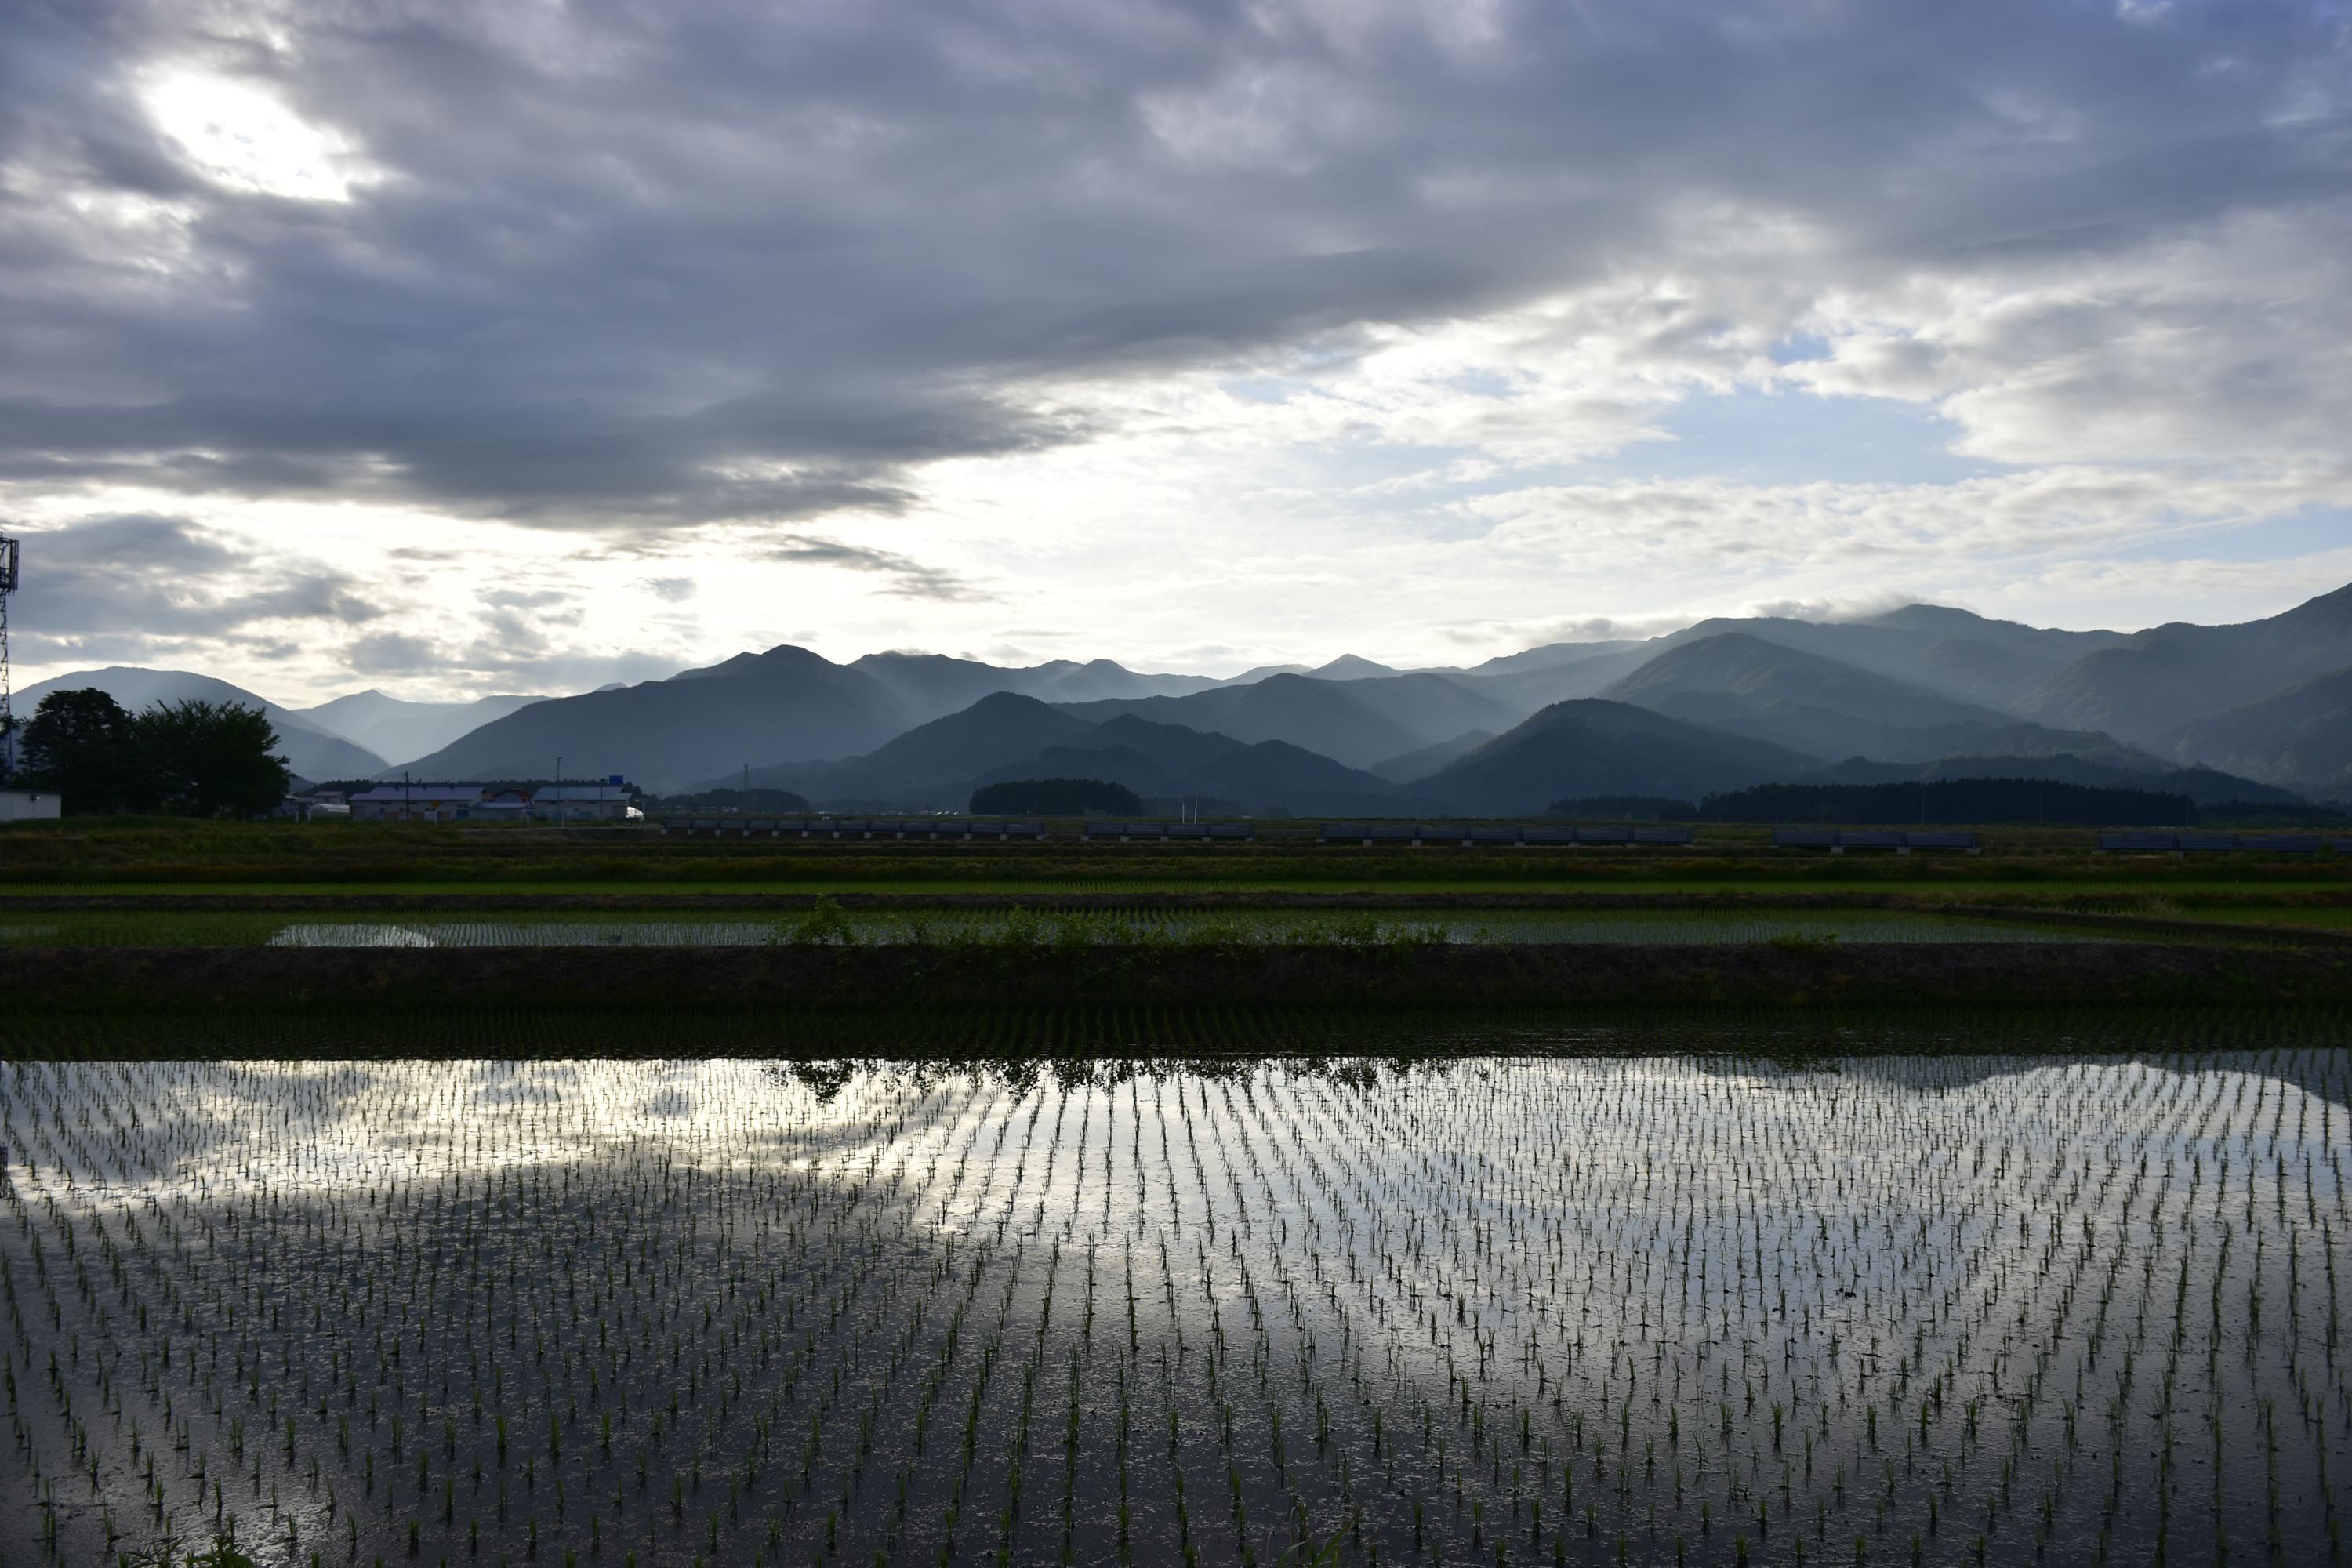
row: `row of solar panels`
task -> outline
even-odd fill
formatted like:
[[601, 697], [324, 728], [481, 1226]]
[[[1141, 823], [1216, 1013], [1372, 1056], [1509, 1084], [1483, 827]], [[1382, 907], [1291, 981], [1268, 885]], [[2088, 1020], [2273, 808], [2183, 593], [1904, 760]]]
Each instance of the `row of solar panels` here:
[[671, 818], [664, 820], [661, 831], [667, 832], [785, 836], [834, 838], [947, 838], [1045, 839], [1048, 834], [1043, 824], [951, 819], [795, 819]]
[[1084, 837], [1089, 840], [1116, 839], [1122, 841], [1153, 840], [1163, 841], [1255, 841], [1255, 828], [1254, 824], [1222, 824], [1092, 821], [1086, 823]]
[[2295, 854], [2317, 854], [2324, 847], [2337, 854], [2352, 854], [2352, 837], [2279, 835], [2242, 836], [2222, 833], [2183, 832], [2179, 833], [2120, 831], [2101, 833], [2098, 845], [2101, 851], [2200, 852], [2254, 851]]
[[1838, 853], [1849, 848], [1888, 848], [1904, 854], [1915, 849], [1958, 849], [1977, 854], [1979, 847], [1977, 834], [1968, 831], [1851, 830], [1802, 827], [1775, 828], [1771, 844], [1776, 847], [1823, 847]]
[[1677, 845], [1692, 843], [1693, 831], [1688, 826], [1532, 826], [1510, 825], [1416, 826], [1335, 823], [1321, 826], [1320, 843], [1385, 843], [1486, 845]]

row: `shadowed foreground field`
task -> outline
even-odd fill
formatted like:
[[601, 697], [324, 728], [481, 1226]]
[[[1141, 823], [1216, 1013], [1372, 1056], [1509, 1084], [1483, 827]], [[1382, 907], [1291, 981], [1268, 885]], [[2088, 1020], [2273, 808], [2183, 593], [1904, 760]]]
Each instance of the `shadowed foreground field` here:
[[351, 1009], [425, 1007], [619, 1009], [643, 1013], [765, 1006], [780, 1016], [1198, 1007], [1402, 1008], [1434, 1016], [1481, 1008], [1638, 1009], [1877, 1007], [1943, 1013], [1997, 1006], [2331, 1005], [2352, 1001], [2352, 954], [2336, 946], [2319, 948], [2090, 942], [1947, 942], [1848, 943], [1800, 940], [1721, 944], [1613, 942], [1485, 944], [1418, 940], [1376, 944], [929, 945], [625, 946], [69, 948], [0, 948], [0, 990], [19, 1001], [0, 1026], [0, 1040], [47, 1016], [109, 1011], [304, 1009], [328, 1016]]

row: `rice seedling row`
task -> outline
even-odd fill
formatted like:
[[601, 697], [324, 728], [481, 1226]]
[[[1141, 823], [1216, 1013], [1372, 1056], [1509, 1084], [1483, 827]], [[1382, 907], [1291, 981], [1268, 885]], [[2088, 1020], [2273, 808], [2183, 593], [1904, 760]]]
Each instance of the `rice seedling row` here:
[[2109, 933], [1896, 910], [1610, 911], [1459, 910], [1437, 915], [1419, 912], [1308, 914], [1282, 910], [1106, 910], [1037, 911], [1023, 909], [849, 914], [824, 904], [810, 913], [767, 919], [649, 918], [622, 914], [584, 918], [363, 916], [347, 919], [295, 918], [264, 913], [105, 911], [0, 919], [0, 946], [251, 947], [761, 946], [796, 942], [1030, 945], [1218, 942], [1370, 945], [1400, 942], [1656, 943], [2034, 942], [2116, 940]]
[[1875, 1059], [1801, 1070], [1727, 1059], [1477, 1058], [1386, 1071], [1350, 1062], [1008, 1075], [912, 1065], [613, 1062], [16, 1064], [0, 1076], [0, 1339], [9, 1413], [7, 1558], [99, 1564], [231, 1537], [257, 1562], [928, 1563], [1628, 1562], [2327, 1561], [2338, 1549], [2352, 1397], [2340, 1352], [2348, 1073], [2340, 1051], [2285, 1051], [2137, 1060]]

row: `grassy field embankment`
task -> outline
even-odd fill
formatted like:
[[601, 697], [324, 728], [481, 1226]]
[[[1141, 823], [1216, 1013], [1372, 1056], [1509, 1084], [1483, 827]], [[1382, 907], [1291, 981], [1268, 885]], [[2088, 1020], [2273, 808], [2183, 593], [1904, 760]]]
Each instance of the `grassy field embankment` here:
[[1673, 848], [1494, 848], [1320, 846], [1307, 831], [1270, 826], [1254, 845], [986, 844], [683, 838], [640, 830], [593, 829], [561, 836], [447, 826], [276, 825], [70, 819], [0, 830], [0, 900], [41, 896], [505, 894], [671, 897], [709, 891], [786, 897], [830, 892], [913, 896], [1333, 892], [1497, 893], [1586, 889], [1697, 894], [1766, 889], [1959, 898], [2010, 894], [2051, 899], [2149, 898], [2289, 903], [2352, 897], [2352, 859], [2327, 855], [2116, 856], [2096, 853], [2095, 833], [2077, 829], [1988, 829], [1981, 856], [1772, 850], [1763, 828], [1703, 826], [1696, 845]]
[[[2334, 1006], [2352, 1000], [2352, 860], [2328, 856], [2100, 856], [2086, 830], [1989, 832], [1982, 856], [1828, 855], [1770, 848], [1764, 829], [1701, 827], [1698, 845], [1667, 851], [1328, 847], [1272, 827], [1257, 846], [988, 845], [684, 839], [614, 829], [545, 836], [457, 827], [73, 821], [0, 833], [0, 976], [16, 1019], [118, 1013], [294, 1018], [409, 1008], [932, 1016], [960, 1008], [1004, 1018], [1049, 1014], [1377, 1009], [1423, 1018], [1531, 1009], [1552, 1018], [1684, 1007], [1813, 1016], [1848, 1006], [1950, 1017], [1993, 1009], [2250, 1005]], [[1061, 910], [1071, 915], [1220, 911], [1434, 918], [1465, 910], [1874, 911], [2041, 922], [2052, 941], [1744, 940], [1715, 943], [1485, 939], [1293, 942], [1271, 928], [1245, 940], [891, 940], [814, 943], [794, 933], [799, 913], [835, 907], [851, 914]], [[309, 932], [280, 947], [270, 920], [587, 917], [685, 910], [786, 916], [774, 937], [749, 946], [630, 945], [565, 949], [525, 945], [335, 946]]]

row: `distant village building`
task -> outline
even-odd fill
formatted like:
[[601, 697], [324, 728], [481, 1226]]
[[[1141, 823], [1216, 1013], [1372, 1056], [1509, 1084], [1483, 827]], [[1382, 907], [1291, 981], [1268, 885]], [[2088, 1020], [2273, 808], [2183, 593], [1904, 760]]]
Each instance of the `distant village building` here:
[[394, 821], [549, 824], [642, 821], [632, 789], [625, 783], [495, 789], [477, 784], [429, 785], [383, 785], [352, 795], [347, 802], [351, 818], [362, 821]]
[[352, 818], [361, 821], [448, 822], [468, 819], [485, 794], [479, 785], [383, 785], [352, 795], [348, 802]]
[[621, 822], [630, 820], [635, 811], [634, 792], [625, 783], [612, 782], [591, 784], [564, 784], [541, 788], [531, 795], [531, 810], [539, 823]]
[[478, 821], [527, 823], [532, 820], [534, 801], [532, 792], [517, 789], [505, 789], [486, 794], [472, 808], [469, 819]]
[[0, 789], [0, 823], [7, 822], [58, 819], [61, 816], [61, 796], [52, 792], [33, 792]]
[[271, 813], [274, 819], [308, 822], [349, 820], [352, 815], [344, 791], [320, 790], [289, 795]]

